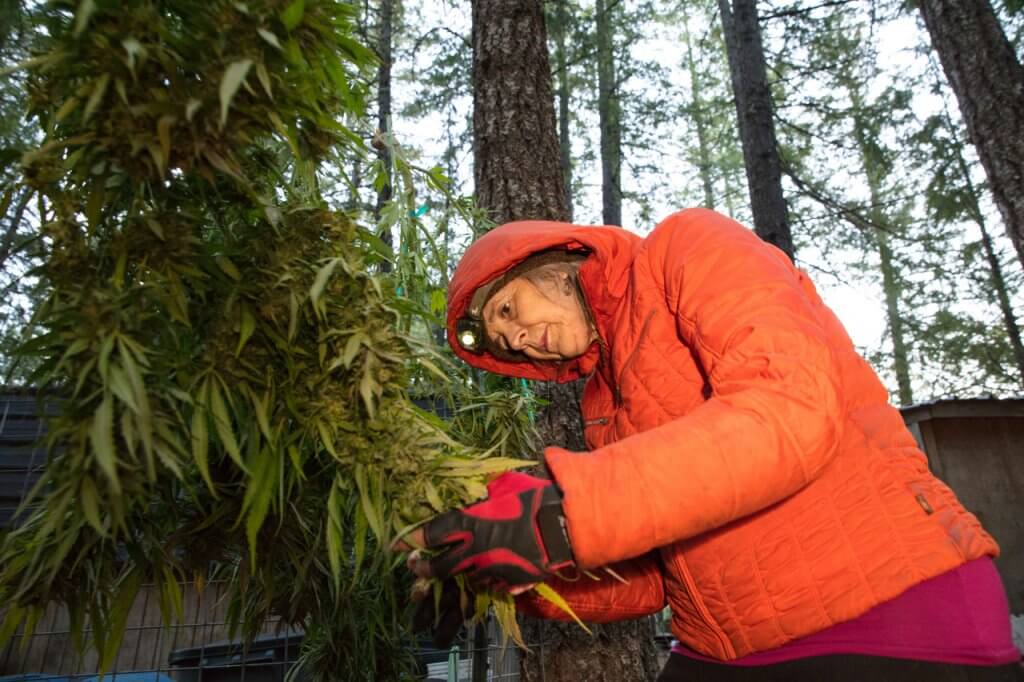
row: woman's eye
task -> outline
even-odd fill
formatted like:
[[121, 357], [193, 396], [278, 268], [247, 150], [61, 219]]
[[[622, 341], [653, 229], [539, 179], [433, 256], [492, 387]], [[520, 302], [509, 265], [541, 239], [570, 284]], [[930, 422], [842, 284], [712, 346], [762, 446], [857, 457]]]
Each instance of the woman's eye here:
[[501, 306], [500, 310], [500, 314], [503, 318], [508, 319], [511, 313], [511, 308], [510, 304], [506, 302]]

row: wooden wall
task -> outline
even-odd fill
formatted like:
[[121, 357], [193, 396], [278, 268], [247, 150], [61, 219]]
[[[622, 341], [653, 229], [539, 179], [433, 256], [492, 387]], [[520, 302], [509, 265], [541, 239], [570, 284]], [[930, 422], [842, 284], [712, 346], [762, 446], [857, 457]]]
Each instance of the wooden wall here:
[[996, 563], [1005, 584], [1013, 614], [1024, 614], [1024, 400], [982, 400], [949, 400], [903, 409], [904, 418], [928, 457], [933, 472], [951, 487], [965, 506], [976, 515], [1001, 546], [1001, 554]]

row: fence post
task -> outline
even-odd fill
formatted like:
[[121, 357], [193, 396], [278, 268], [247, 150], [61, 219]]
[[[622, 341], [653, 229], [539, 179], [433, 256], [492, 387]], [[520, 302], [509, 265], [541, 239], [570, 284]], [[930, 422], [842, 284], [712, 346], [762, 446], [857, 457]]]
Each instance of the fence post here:
[[448, 664], [448, 669], [447, 682], [459, 682], [459, 673], [458, 669], [459, 653], [459, 645], [453, 645], [449, 651]]

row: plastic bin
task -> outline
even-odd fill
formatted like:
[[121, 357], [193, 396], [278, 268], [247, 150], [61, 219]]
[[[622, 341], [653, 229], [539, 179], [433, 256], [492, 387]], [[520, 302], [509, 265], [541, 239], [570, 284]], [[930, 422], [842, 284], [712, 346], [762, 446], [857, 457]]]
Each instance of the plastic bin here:
[[[172, 651], [168, 660], [174, 680], [178, 682], [283, 682], [288, 671], [298, 658], [302, 640], [302, 634], [258, 637], [246, 648], [238, 641], [217, 642], [198, 647]], [[308, 679], [300, 671], [295, 682], [304, 682]]]

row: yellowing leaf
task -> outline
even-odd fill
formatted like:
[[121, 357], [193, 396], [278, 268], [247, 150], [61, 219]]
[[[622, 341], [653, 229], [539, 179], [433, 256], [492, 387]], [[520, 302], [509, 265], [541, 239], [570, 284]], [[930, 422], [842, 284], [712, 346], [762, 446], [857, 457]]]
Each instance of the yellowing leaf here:
[[202, 106], [202, 102], [200, 100], [193, 98], [189, 98], [186, 104], [185, 109], [186, 121], [191, 122], [196, 111]]
[[252, 335], [255, 329], [255, 319], [248, 307], [243, 305], [241, 308], [240, 331], [239, 341], [235, 353], [236, 357], [239, 356], [246, 343]]
[[227, 68], [220, 84], [219, 93], [221, 107], [220, 126], [223, 127], [226, 122], [228, 110], [232, 101], [253, 63], [251, 59], [243, 59], [231, 63]]
[[568, 615], [589, 634], [593, 634], [587, 627], [578, 617], [563, 597], [548, 585], [544, 583], [539, 583], [534, 588], [538, 595], [552, 603]]
[[162, 164], [161, 168], [161, 172], [165, 172], [170, 159], [170, 147], [171, 143], [170, 134], [171, 127], [176, 120], [176, 117], [169, 115], [165, 115], [158, 120], [157, 129], [160, 146]]
[[257, 33], [270, 45], [279, 50], [283, 50], [278, 38], [275, 34], [270, 31], [263, 28], [258, 28]]
[[256, 66], [256, 70], [257, 76], [262, 86], [268, 97], [272, 100], [273, 96], [272, 85], [269, 74], [264, 64], [258, 63]]
[[242, 279], [241, 273], [239, 271], [232, 261], [226, 256], [216, 256], [215, 261], [219, 268], [233, 280], [237, 282]]
[[79, 5], [75, 13], [75, 22], [73, 32], [74, 37], [79, 37], [86, 28], [91, 17], [96, 10], [96, 5], [95, 0], [82, 0]]
[[340, 264], [340, 258], [332, 258], [319, 270], [310, 289], [309, 293], [311, 301], [315, 306], [335, 269]]
[[109, 83], [110, 77], [109, 73], [104, 73], [96, 79], [95, 84], [83, 112], [83, 122], [87, 122], [101, 102]]

